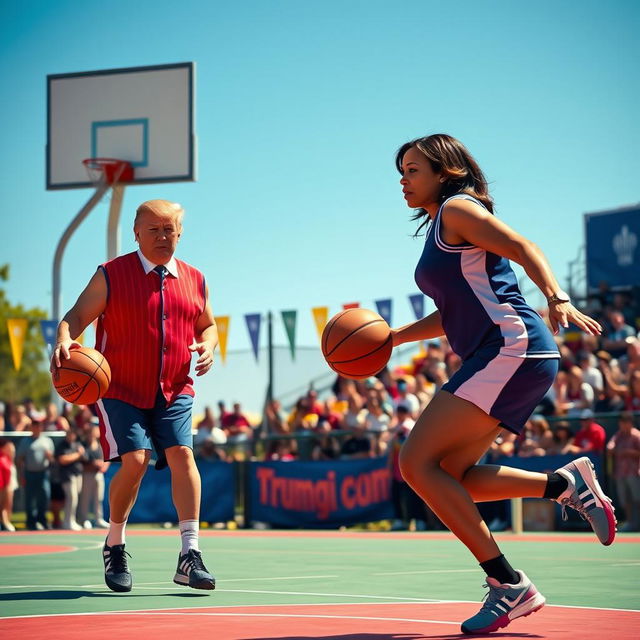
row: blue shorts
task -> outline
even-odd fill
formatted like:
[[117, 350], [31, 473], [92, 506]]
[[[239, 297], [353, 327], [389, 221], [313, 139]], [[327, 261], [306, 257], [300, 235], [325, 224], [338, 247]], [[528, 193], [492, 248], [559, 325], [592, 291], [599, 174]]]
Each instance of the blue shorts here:
[[100, 423], [102, 448], [105, 460], [118, 460], [120, 456], [131, 451], [155, 449], [159, 458], [164, 458], [163, 451], [170, 447], [181, 445], [193, 448], [192, 427], [192, 413], [193, 397], [187, 394], [179, 395], [171, 405], [167, 406], [165, 398], [159, 390], [153, 409], [141, 409], [123, 401], [105, 398], [99, 401], [96, 406]]
[[525, 424], [554, 381], [559, 368], [559, 358], [520, 358], [498, 354], [490, 360], [476, 354], [463, 362], [461, 367], [441, 389], [471, 402], [491, 416], [499, 420], [503, 427], [519, 435]]

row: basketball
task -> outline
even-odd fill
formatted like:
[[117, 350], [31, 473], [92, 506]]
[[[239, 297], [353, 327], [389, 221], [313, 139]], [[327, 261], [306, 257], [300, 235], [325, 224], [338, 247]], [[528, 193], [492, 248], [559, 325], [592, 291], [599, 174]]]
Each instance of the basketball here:
[[103, 354], [94, 349], [86, 347], [71, 348], [69, 359], [60, 358], [61, 366], [54, 371], [52, 375], [53, 384], [57, 392], [65, 401], [80, 405], [93, 404], [105, 394], [109, 386], [111, 378], [111, 372], [110, 367]]
[[363, 379], [375, 375], [385, 367], [390, 357], [393, 348], [391, 330], [386, 321], [377, 313], [367, 309], [354, 308], [344, 310], [333, 317], [324, 328], [321, 344], [323, 354], [328, 364], [334, 371], [347, 378], [354, 379]]

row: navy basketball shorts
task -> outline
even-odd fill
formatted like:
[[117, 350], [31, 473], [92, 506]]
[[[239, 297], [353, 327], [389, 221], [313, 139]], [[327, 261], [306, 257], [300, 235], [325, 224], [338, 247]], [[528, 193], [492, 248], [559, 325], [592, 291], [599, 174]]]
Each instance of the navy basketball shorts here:
[[559, 358], [520, 358], [498, 354], [490, 359], [475, 355], [463, 362], [461, 367], [442, 388], [452, 394], [473, 403], [489, 415], [499, 420], [503, 427], [519, 435], [525, 424], [554, 381], [559, 368]]
[[193, 448], [192, 425], [192, 413], [193, 397], [186, 394], [180, 395], [168, 407], [162, 393], [158, 392], [154, 407], [150, 409], [141, 409], [130, 404], [116, 399], [103, 398], [96, 405], [101, 431], [101, 442], [105, 460], [115, 460], [124, 454], [133, 451], [154, 449], [161, 458], [165, 449], [179, 445]]

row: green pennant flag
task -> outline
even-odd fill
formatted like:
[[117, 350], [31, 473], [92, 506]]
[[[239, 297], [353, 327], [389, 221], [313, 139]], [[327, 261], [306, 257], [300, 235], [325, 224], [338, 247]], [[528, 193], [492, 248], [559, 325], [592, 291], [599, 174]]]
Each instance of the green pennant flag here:
[[288, 311], [281, 311], [283, 321], [288, 338], [292, 357], [292, 359], [295, 359], [295, 337], [297, 314], [297, 310], [292, 310]]

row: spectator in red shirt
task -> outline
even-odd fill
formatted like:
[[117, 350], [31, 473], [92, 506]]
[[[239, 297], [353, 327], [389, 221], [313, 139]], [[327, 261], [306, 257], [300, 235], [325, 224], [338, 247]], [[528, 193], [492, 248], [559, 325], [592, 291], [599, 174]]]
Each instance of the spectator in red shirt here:
[[242, 412], [240, 403], [235, 402], [233, 406], [233, 412], [226, 414], [222, 419], [222, 428], [227, 434], [227, 441], [232, 444], [245, 443], [251, 439], [253, 432], [248, 420]]
[[574, 441], [574, 445], [578, 448], [577, 453], [595, 452], [599, 454], [603, 454], [606, 436], [605, 429], [593, 420], [593, 412], [588, 409], [584, 409], [580, 415], [580, 430], [575, 434]]
[[15, 531], [15, 528], [10, 520], [13, 502], [13, 493], [17, 486], [15, 479], [15, 469], [13, 459], [15, 456], [15, 448], [11, 441], [4, 438], [0, 438], [0, 530]]

